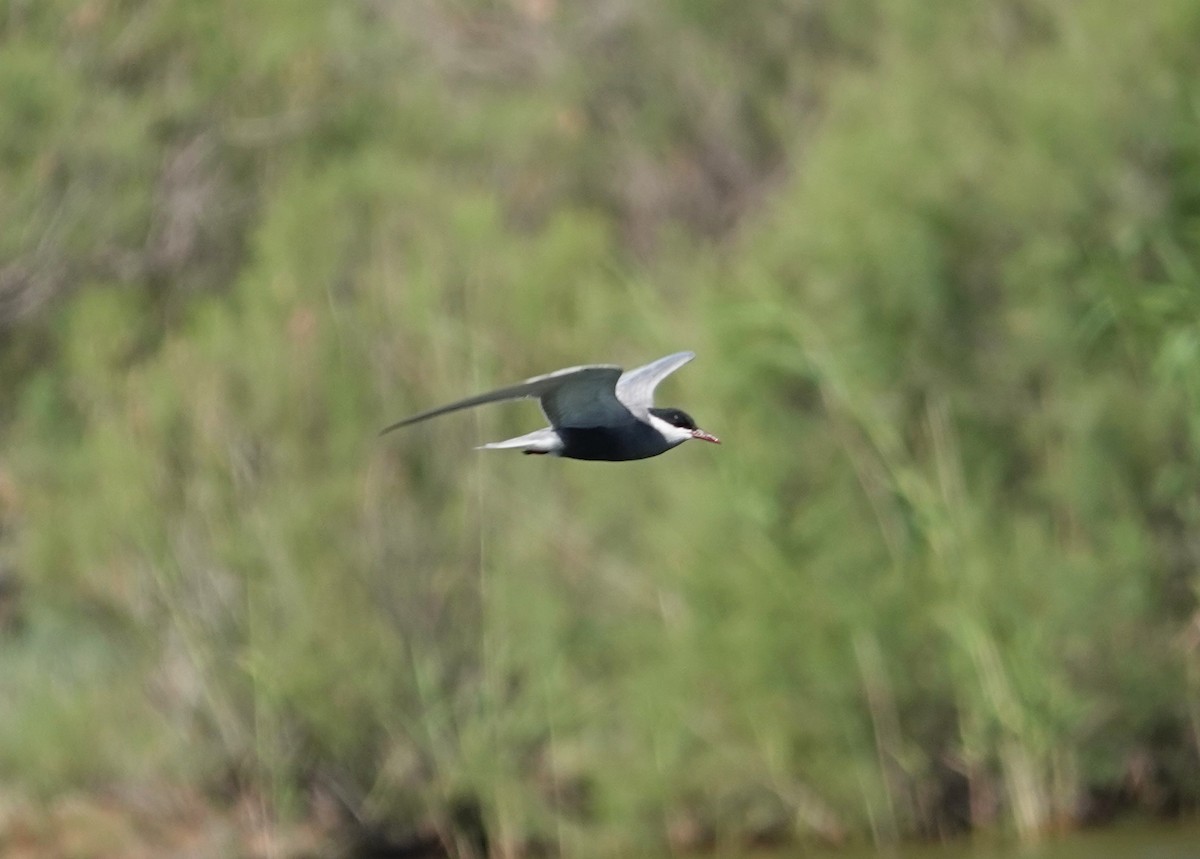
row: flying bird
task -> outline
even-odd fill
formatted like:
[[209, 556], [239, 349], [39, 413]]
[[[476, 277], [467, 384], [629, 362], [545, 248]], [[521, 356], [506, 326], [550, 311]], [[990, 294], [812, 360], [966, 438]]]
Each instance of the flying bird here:
[[626, 372], [614, 365], [586, 365], [563, 369], [414, 415], [382, 429], [380, 435], [430, 418], [492, 402], [536, 397], [551, 426], [510, 439], [482, 445], [478, 449], [516, 449], [528, 454], [546, 454], [582, 460], [622, 461], [649, 458], [663, 453], [692, 438], [719, 444], [719, 438], [699, 428], [688, 414], [677, 408], [654, 408], [653, 393], [660, 382], [695, 357], [693, 352], [679, 352]]

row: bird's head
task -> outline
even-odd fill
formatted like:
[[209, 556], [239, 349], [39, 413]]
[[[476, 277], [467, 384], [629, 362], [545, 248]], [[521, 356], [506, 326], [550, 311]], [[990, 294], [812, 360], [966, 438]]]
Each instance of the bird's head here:
[[696, 439], [719, 444], [719, 438], [699, 428], [689, 414], [677, 408], [652, 408], [649, 410], [652, 420], [652, 424], [666, 438], [673, 443], [677, 444], [690, 439]]

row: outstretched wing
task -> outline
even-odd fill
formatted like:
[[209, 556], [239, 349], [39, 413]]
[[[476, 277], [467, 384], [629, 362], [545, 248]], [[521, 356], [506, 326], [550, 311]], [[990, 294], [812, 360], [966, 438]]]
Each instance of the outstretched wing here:
[[616, 398], [615, 387], [621, 375], [621, 368], [613, 366], [595, 366], [580, 368], [539, 395], [540, 403], [543, 412], [553, 427], [572, 427], [579, 428], [615, 426], [631, 422], [633, 417]]
[[[484, 393], [420, 413], [392, 424], [379, 431], [381, 435], [406, 426], [449, 413], [493, 402], [534, 397], [541, 399], [543, 410], [556, 427], [564, 417], [571, 421], [567, 425], [590, 425], [577, 423], [576, 418], [591, 419], [597, 414], [612, 414], [614, 409], [622, 409], [613, 392], [621, 372], [621, 368], [611, 365], [586, 365], [561, 370], [528, 379], [521, 383]], [[592, 396], [601, 401], [599, 406], [587, 402]], [[611, 405], [603, 405], [605, 390]]]
[[621, 375], [615, 386], [615, 396], [628, 410], [641, 420], [646, 421], [653, 402], [654, 391], [661, 381], [681, 367], [695, 358], [695, 353], [686, 351], [666, 356], [644, 366], [627, 371]]

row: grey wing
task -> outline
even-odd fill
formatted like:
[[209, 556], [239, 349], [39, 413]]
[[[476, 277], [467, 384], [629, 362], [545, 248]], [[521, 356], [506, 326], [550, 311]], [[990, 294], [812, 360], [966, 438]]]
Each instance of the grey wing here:
[[[586, 365], [562, 370], [528, 379], [520, 383], [480, 394], [420, 413], [391, 424], [380, 431], [381, 435], [406, 426], [446, 414], [489, 403], [515, 399], [537, 397], [542, 400], [543, 410], [554, 420], [546, 409], [546, 401], [564, 388], [570, 388], [577, 383], [588, 389], [593, 384], [592, 380], [601, 374], [612, 379], [608, 384], [609, 398], [616, 404], [612, 389], [621, 372], [619, 367], [608, 365]], [[569, 405], [577, 395], [569, 392], [564, 404]]]
[[616, 398], [631, 412], [640, 419], [645, 419], [652, 404], [655, 389], [667, 376], [695, 358], [695, 353], [686, 351], [666, 356], [646, 365], [628, 371], [622, 374], [615, 387]]
[[[579, 368], [539, 395], [542, 409], [552, 426], [581, 428], [619, 425], [634, 420], [629, 411], [617, 398], [615, 390], [622, 373], [620, 367], [599, 365]], [[553, 379], [557, 375], [552, 373], [548, 379]]]

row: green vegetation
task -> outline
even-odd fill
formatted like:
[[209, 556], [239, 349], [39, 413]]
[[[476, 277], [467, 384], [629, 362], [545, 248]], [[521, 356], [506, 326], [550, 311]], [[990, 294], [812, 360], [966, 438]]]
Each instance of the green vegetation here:
[[[475, 817], [502, 852], [542, 843], [572, 855], [795, 838], [890, 841], [991, 827], [1025, 837], [1115, 810], [1195, 811], [1200, 797], [1200, 8], [1190, 0], [1122, 4], [1100, 0], [842, 0], [826, 3], [436, 2], [41, 0], [0, 9], [0, 792], [42, 797], [117, 784], [188, 784], [218, 797], [253, 793], [280, 819], [306, 815], [320, 796], [394, 837], [433, 832], [459, 856], [478, 852]], [[534, 427], [533, 406], [496, 407], [376, 440], [378, 426], [449, 397], [580, 361], [640, 362], [685, 347], [701, 356], [660, 391], [726, 440], [619, 467], [473, 452], [473, 444]]]

